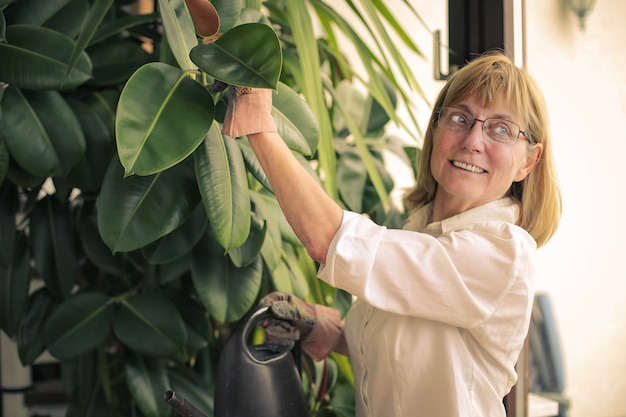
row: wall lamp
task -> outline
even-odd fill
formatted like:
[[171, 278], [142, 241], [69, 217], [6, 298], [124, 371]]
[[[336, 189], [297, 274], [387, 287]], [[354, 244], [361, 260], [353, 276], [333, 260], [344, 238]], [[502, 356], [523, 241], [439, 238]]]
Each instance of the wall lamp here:
[[585, 30], [586, 19], [588, 15], [594, 6], [597, 0], [567, 0], [567, 5], [571, 8], [578, 18], [579, 20], [581, 30]]

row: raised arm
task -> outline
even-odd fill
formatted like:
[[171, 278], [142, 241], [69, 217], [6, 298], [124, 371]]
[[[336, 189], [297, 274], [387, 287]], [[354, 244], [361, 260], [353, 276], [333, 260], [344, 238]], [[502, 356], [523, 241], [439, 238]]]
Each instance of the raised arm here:
[[269, 181], [287, 220], [311, 257], [320, 263], [324, 263], [330, 242], [341, 224], [343, 211], [339, 205], [331, 199], [295, 157], [277, 132], [271, 113], [271, 90], [253, 89], [234, 95], [231, 99], [224, 124], [224, 134], [233, 137], [246, 135]]

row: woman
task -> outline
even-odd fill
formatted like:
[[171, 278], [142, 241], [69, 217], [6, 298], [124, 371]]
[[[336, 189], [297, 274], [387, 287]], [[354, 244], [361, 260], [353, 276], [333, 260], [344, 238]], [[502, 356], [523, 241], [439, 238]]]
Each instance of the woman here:
[[556, 182], [546, 110], [542, 95], [529, 75], [501, 54], [487, 54], [476, 59], [451, 76], [439, 95], [425, 136], [417, 185], [406, 197], [412, 211], [403, 230], [389, 230], [356, 213], [342, 210], [310, 177], [277, 134], [271, 115], [271, 94], [258, 89], [231, 100], [223, 132], [232, 137], [247, 135], [286, 217], [311, 256], [320, 263], [319, 278], [354, 295], [356, 300], [342, 324], [336, 311], [322, 306], [312, 306], [288, 294], [271, 294], [261, 302], [271, 305], [275, 316], [289, 319], [300, 329], [304, 349], [319, 360], [333, 350], [349, 354], [354, 369], [357, 416], [436, 416], [505, 416], [502, 399], [516, 382], [515, 366], [528, 329], [533, 297], [533, 283], [536, 250], [550, 239], [556, 229], [561, 213], [560, 193]]

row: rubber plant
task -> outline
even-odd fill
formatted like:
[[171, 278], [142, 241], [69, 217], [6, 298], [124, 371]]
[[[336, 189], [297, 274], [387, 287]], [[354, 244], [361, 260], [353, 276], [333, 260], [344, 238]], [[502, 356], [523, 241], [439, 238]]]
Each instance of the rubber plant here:
[[[421, 93], [388, 28], [414, 53], [420, 53], [382, 1], [346, 1], [352, 21], [323, 1], [269, 1], [213, 0], [157, 0], [152, 12], [137, 14], [136, 0], [0, 0], [0, 329], [17, 343], [20, 361], [30, 365], [46, 350], [59, 361], [68, 402], [67, 416], [166, 416], [174, 414], [162, 398], [167, 389], [176, 389], [207, 415], [212, 416], [214, 371], [223, 343], [242, 316], [269, 290], [289, 291], [310, 301], [332, 305], [346, 312], [351, 297], [316, 280], [316, 266], [286, 223], [245, 137], [231, 139], [220, 134], [227, 101], [226, 84], [274, 89], [274, 115], [281, 135], [299, 160], [339, 203], [351, 210], [367, 213], [381, 223], [398, 226], [403, 216], [388, 198], [394, 184], [384, 164], [384, 153], [390, 150], [408, 162], [417, 150], [384, 133], [390, 120], [402, 124], [394, 114], [398, 99], [411, 108], [409, 91]], [[348, 358], [335, 354], [322, 363], [303, 360], [303, 383], [313, 416], [353, 416], [351, 373]], [[358, 66], [346, 58], [338, 40], [340, 34], [356, 47]], [[356, 20], [375, 40], [371, 49], [354, 29]], [[363, 66], [366, 76], [357, 74], [354, 68]], [[314, 23], [324, 34], [315, 34]]]

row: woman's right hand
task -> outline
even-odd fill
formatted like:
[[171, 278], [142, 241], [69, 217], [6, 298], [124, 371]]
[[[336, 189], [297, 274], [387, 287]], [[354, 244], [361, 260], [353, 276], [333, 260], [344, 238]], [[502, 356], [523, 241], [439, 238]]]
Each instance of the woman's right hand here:
[[296, 340], [304, 341], [314, 328], [316, 323], [316, 313], [315, 306], [304, 301], [290, 294], [281, 292], [273, 292], [262, 298], [259, 304], [262, 306], [268, 306], [274, 317], [263, 322], [262, 326], [266, 329], [267, 341], [269, 345], [276, 345], [285, 346], [289, 348], [293, 347]]

